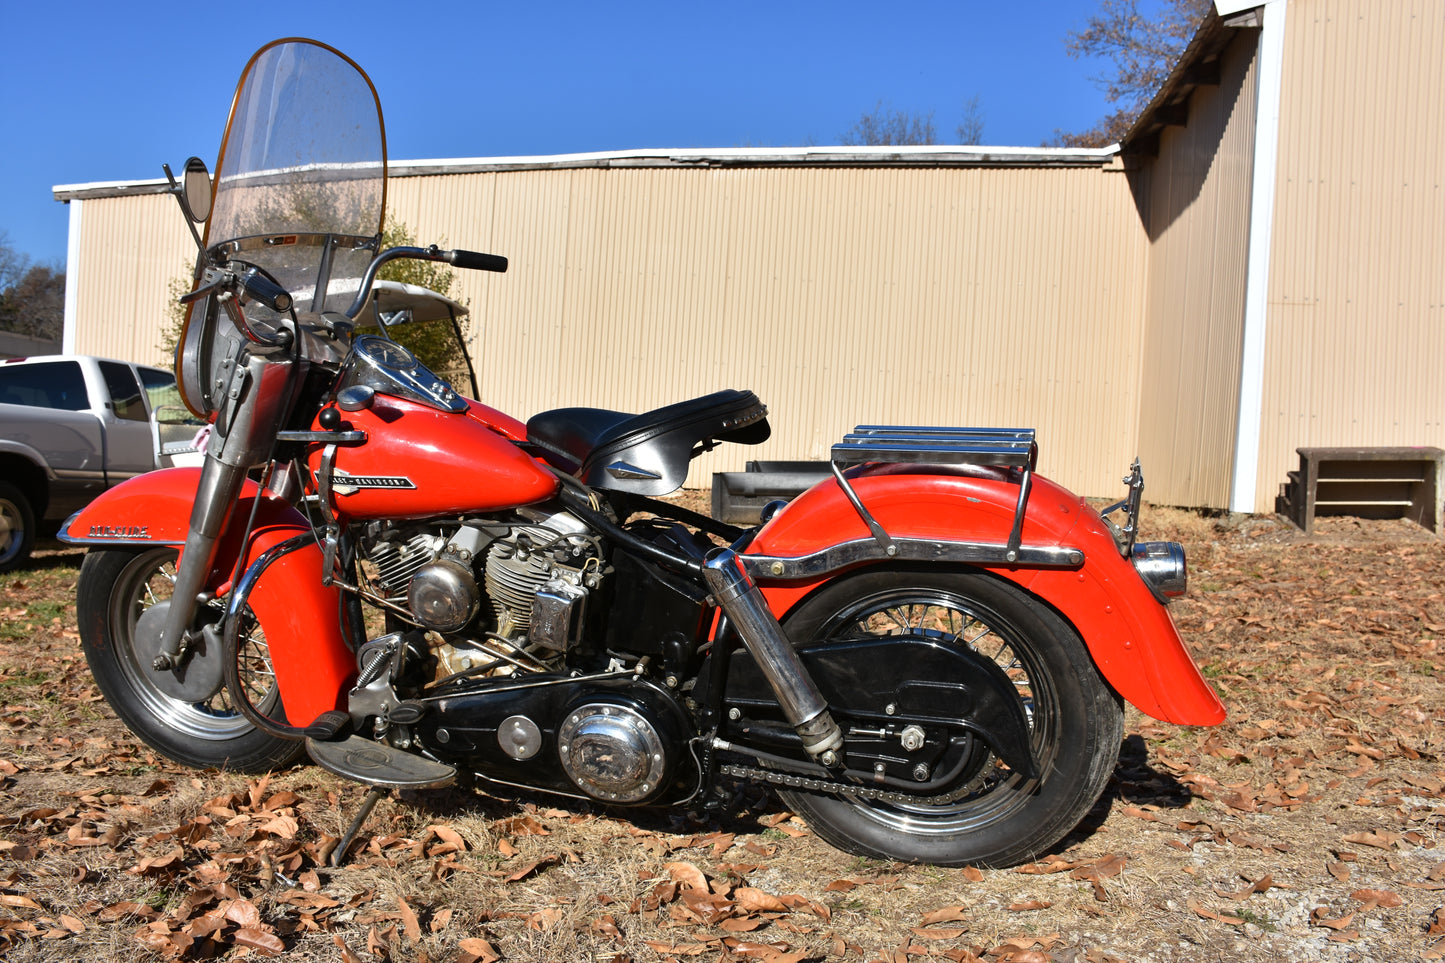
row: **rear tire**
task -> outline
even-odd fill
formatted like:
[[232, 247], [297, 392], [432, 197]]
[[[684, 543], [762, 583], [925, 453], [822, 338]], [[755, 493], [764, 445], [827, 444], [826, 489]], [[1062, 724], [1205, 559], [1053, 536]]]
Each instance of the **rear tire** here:
[[1042, 776], [1028, 781], [986, 753], [983, 764], [961, 778], [958, 798], [945, 802], [892, 802], [862, 797], [782, 790], [781, 795], [823, 839], [844, 850], [868, 857], [943, 865], [1010, 866], [1038, 857], [1074, 828], [1099, 798], [1117, 761], [1123, 730], [1122, 702], [1101, 677], [1076, 631], [1047, 606], [1008, 582], [980, 571], [869, 570], [835, 581], [804, 601], [784, 623], [795, 644], [923, 632], [935, 639], [966, 646], [992, 658], [1013, 679], [1030, 722], [1030, 739]]
[[32, 551], [36, 533], [36, 521], [32, 507], [24, 492], [12, 483], [0, 480], [0, 572], [8, 571], [24, 563]]
[[[275, 737], [256, 729], [233, 705], [225, 687], [204, 702], [188, 703], [163, 693], [147, 675], [151, 671], [133, 643], [139, 617], [150, 605], [169, 599], [175, 576], [176, 549], [166, 546], [137, 551], [113, 550], [92, 552], [85, 558], [79, 577], [77, 611], [82, 647], [95, 680], [109, 705], [134, 734], [163, 755], [187, 766], [257, 773], [283, 768], [295, 762], [304, 750], [303, 742]], [[243, 628], [241, 643], [242, 676], [252, 702], [273, 718], [282, 714], [262, 628], [253, 620]]]

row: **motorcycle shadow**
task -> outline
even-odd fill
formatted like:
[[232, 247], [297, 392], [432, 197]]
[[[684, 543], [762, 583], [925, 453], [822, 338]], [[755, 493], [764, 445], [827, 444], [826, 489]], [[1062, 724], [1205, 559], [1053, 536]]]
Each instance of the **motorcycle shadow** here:
[[463, 816], [498, 823], [541, 812], [570, 819], [605, 818], [629, 823], [640, 831], [664, 836], [730, 833], [742, 836], [762, 833], [766, 827], [791, 811], [769, 787], [745, 782], [723, 783], [723, 798], [717, 809], [701, 817], [683, 809], [660, 806], [619, 807], [585, 799], [562, 797], [518, 788], [514, 794], [503, 794], [504, 790], [481, 779], [459, 779], [455, 785], [438, 789], [400, 790], [396, 797], [411, 808], [441, 822]]
[[768, 787], [747, 783], [733, 783], [722, 786], [725, 796], [717, 811], [699, 817], [683, 809], [660, 806], [621, 807], [579, 798], [563, 797], [519, 788], [507, 795], [503, 787], [488, 784], [484, 779], [463, 779], [445, 788], [399, 791], [396, 797], [410, 808], [442, 822], [462, 816], [498, 823], [541, 812], [573, 819], [608, 818], [629, 823], [640, 831], [662, 835], [680, 835], [713, 833], [756, 834], [765, 830], [764, 820], [790, 811]]
[[1196, 797], [1191, 789], [1171, 774], [1156, 769], [1149, 765], [1147, 743], [1140, 734], [1130, 734], [1122, 741], [1118, 761], [1104, 792], [1077, 827], [1054, 847], [1058, 852], [1080, 843], [1097, 833], [1107, 820], [1116, 802], [1136, 807], [1152, 806], [1162, 810], [1182, 810]]
[[[723, 783], [721, 804], [702, 817], [676, 808], [607, 806], [597, 802], [521, 790], [509, 795], [481, 780], [470, 780], [442, 789], [403, 791], [400, 797], [410, 806], [442, 822], [462, 815], [499, 823], [539, 812], [574, 819], [609, 818], [627, 822], [642, 832], [660, 836], [723, 833], [745, 836], [758, 834], [785, 818], [790, 810], [768, 786], [743, 782]], [[1094, 836], [1108, 819], [1116, 803], [1137, 807], [1155, 807], [1161, 811], [1185, 809], [1195, 797], [1190, 788], [1172, 775], [1149, 766], [1148, 746], [1142, 735], [1132, 734], [1123, 739], [1116, 768], [1103, 794], [1079, 825], [1051, 850], [1059, 853]]]

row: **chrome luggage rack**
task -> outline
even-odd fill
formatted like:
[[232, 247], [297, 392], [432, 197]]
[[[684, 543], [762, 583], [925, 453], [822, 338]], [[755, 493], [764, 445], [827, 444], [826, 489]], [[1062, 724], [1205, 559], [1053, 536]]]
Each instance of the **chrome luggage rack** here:
[[[1084, 562], [1083, 552], [1075, 547], [1025, 546], [1021, 544], [1023, 520], [1037, 462], [1038, 451], [1034, 429], [861, 425], [831, 449], [831, 472], [849, 501], [870, 530], [872, 537], [837, 545], [808, 557], [742, 556], [745, 567], [758, 578], [795, 579], [816, 577], [855, 563], [880, 557], [913, 561], [1020, 564], [1035, 567], [1076, 567]], [[867, 464], [968, 465], [1009, 469], [1016, 472], [1020, 486], [1008, 543], [961, 542], [891, 537], [871, 515], [843, 472], [845, 468]]]
[[832, 448], [832, 462], [836, 465], [853, 465], [867, 463], [963, 464], [1023, 468], [1032, 473], [1037, 463], [1037, 446], [1034, 429], [877, 426], [864, 425], [857, 427]]

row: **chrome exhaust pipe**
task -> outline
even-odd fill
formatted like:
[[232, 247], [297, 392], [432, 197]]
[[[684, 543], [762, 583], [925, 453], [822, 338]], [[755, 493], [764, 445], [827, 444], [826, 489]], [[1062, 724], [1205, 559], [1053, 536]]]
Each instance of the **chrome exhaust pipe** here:
[[716, 602], [732, 622], [769, 683], [787, 719], [799, 734], [808, 753], [826, 766], [835, 767], [842, 761], [839, 754], [843, 741], [840, 729], [831, 717], [825, 700], [755, 584], [745, 571], [737, 554], [730, 549], [722, 549], [709, 556], [704, 568], [706, 580]]

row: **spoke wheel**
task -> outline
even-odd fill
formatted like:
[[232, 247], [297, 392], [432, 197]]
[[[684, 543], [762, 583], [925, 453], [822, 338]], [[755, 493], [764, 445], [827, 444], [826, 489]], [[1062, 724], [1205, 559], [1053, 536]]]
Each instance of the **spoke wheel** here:
[[849, 851], [875, 857], [953, 865], [1011, 865], [1037, 856], [1071, 830], [1099, 797], [1116, 762], [1122, 733], [1122, 708], [1093, 665], [1077, 633], [1045, 605], [1009, 583], [979, 572], [944, 572], [935, 570], [871, 570], [831, 583], [805, 601], [785, 622], [795, 644], [925, 635], [937, 641], [969, 648], [991, 660], [1010, 678], [1029, 722], [1030, 742], [1042, 776], [1034, 780], [1012, 771], [978, 740], [964, 747], [968, 761], [948, 792], [913, 801], [787, 791], [782, 795], [825, 839]]
[[[90, 553], [82, 566], [78, 595], [78, 613], [83, 647], [92, 672], [108, 703], [135, 734], [166, 756], [191, 766], [263, 771], [287, 765], [298, 756], [302, 743], [280, 739], [256, 730], [234, 706], [224, 686], [204, 701], [189, 702], [171, 697], [155, 685], [143, 647], [136, 644], [137, 623], [147, 608], [170, 599], [175, 581], [176, 551], [168, 547], [135, 552], [113, 551]], [[241, 680], [252, 703], [268, 714], [280, 715], [279, 699], [264, 631], [247, 612], [238, 653]]]

